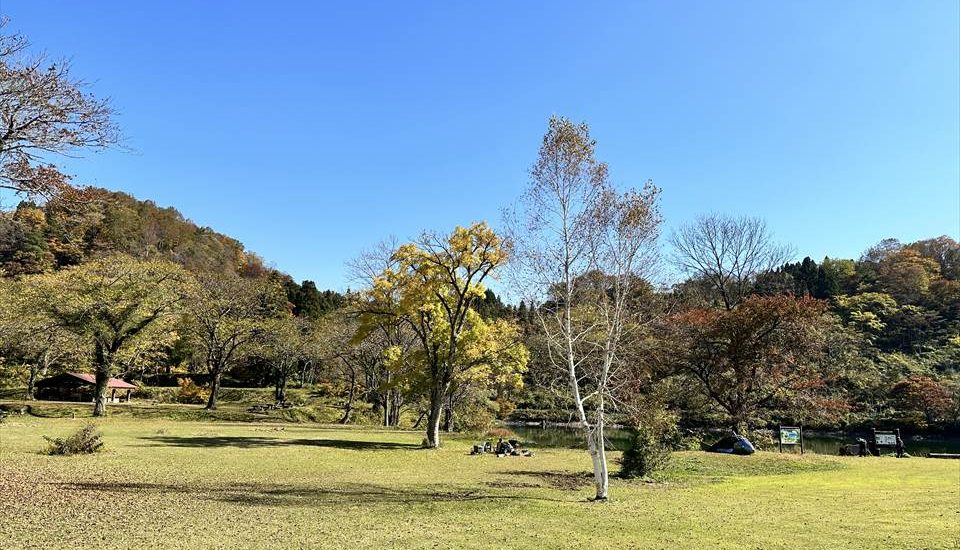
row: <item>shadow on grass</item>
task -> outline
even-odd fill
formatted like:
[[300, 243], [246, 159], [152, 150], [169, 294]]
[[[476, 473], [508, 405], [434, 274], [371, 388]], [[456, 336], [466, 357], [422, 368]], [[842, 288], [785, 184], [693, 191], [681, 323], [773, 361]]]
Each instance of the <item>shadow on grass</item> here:
[[555, 489], [568, 490], [578, 490], [584, 487], [591, 485], [593, 481], [593, 474], [589, 472], [540, 471], [528, 470], [520, 470], [516, 471], [501, 472], [503, 474], [517, 476], [533, 477], [538, 479]]
[[166, 446], [195, 448], [218, 447], [255, 448], [293, 446], [308, 446], [332, 448], [351, 450], [383, 450], [416, 449], [420, 448], [418, 444], [408, 443], [330, 439], [291, 439], [254, 436], [177, 436], [158, 435], [141, 438], [152, 442], [152, 446]]
[[126, 493], [142, 496], [148, 494], [181, 495], [251, 506], [324, 506], [340, 504], [351, 506], [358, 504], [409, 504], [447, 502], [502, 501], [509, 500], [567, 502], [561, 499], [519, 494], [492, 494], [473, 489], [462, 489], [450, 490], [388, 487], [372, 484], [344, 484], [336, 487], [290, 486], [274, 484], [231, 484], [213, 487], [152, 483], [89, 482], [53, 483], [63, 489], [114, 495]]

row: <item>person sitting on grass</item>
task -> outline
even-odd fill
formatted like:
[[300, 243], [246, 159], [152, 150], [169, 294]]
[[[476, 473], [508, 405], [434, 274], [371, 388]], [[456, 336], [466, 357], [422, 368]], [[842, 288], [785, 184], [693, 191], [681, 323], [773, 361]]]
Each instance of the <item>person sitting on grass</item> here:
[[498, 441], [495, 451], [496, 456], [500, 457], [509, 455], [514, 454], [515, 450], [513, 446], [508, 442], [504, 442], [502, 436]]

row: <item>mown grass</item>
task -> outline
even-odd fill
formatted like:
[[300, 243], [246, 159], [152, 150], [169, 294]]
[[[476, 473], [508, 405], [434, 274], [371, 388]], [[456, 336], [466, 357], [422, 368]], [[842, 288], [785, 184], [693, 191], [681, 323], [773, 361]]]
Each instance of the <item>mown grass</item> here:
[[[147, 388], [148, 395], [163, 399], [138, 397], [127, 403], [113, 403], [108, 405], [107, 412], [110, 417], [127, 417], [140, 419], [193, 421], [331, 423], [336, 421], [342, 414], [340, 407], [330, 398], [317, 396], [305, 389], [289, 389], [288, 393], [290, 400], [298, 405], [292, 408], [253, 413], [248, 411], [249, 405], [273, 403], [273, 390], [260, 388], [222, 388], [217, 410], [209, 411], [202, 405], [184, 405], [175, 402], [177, 388]], [[16, 415], [23, 414], [45, 418], [88, 418], [92, 416], [92, 403], [66, 402], [18, 399], [15, 390], [8, 390], [6, 394], [0, 392], [0, 412]]]
[[534, 458], [469, 456], [467, 439], [449, 439], [441, 450], [419, 450], [420, 433], [307, 425], [192, 422], [114, 416], [98, 422], [108, 449], [96, 455], [65, 457], [42, 456], [43, 435], [65, 436], [89, 420], [12, 417], [0, 426], [0, 544], [2, 548], [433, 548], [838, 548], [955, 549], [960, 515], [960, 461], [867, 459], [761, 453], [750, 458], [679, 452], [658, 483], [613, 480], [610, 503], [592, 503], [588, 459], [584, 452], [560, 449], [538, 450]]

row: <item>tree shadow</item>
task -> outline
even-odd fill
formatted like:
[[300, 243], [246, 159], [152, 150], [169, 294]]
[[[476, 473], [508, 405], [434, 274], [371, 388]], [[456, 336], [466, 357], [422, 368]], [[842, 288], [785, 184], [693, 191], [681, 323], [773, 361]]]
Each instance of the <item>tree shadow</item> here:
[[590, 485], [593, 481], [593, 474], [589, 472], [546, 471], [523, 470], [501, 472], [504, 474], [516, 476], [533, 477], [545, 482], [551, 487], [555, 489], [568, 490], [574, 491], [579, 490]]
[[255, 436], [178, 436], [157, 435], [140, 438], [152, 442], [151, 446], [166, 446], [196, 448], [227, 447], [244, 448], [253, 448], [295, 446], [309, 446], [344, 449], [349, 450], [383, 450], [416, 449], [420, 448], [418, 444], [410, 443], [334, 439], [292, 439]]
[[227, 484], [215, 487], [156, 483], [91, 482], [61, 482], [52, 484], [63, 489], [114, 495], [130, 493], [141, 497], [150, 494], [174, 494], [251, 506], [317, 506], [369, 504], [399, 504], [404, 505], [422, 503], [520, 500], [527, 501], [569, 502], [565, 500], [531, 495], [485, 493], [478, 489], [458, 488], [449, 489], [443, 488], [404, 488], [388, 487], [372, 484], [348, 483], [333, 487], [303, 486], [271, 484]]
[[409, 449], [421, 449], [422, 445], [415, 443], [385, 442], [353, 440], [331, 439], [298, 439], [296, 440], [291, 440], [291, 444], [295, 444], [322, 447], [334, 448], [352, 450], [386, 450]]

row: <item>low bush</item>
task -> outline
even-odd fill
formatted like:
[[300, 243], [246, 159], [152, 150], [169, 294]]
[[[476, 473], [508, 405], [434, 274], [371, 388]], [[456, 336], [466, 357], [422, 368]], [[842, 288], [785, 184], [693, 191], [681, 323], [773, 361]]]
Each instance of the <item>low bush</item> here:
[[49, 446], [46, 450], [46, 454], [53, 455], [63, 455], [86, 454], [94, 453], [100, 451], [104, 445], [101, 438], [101, 434], [94, 425], [90, 424], [85, 426], [75, 433], [66, 438], [51, 438], [45, 435], [44, 438], [49, 442]]
[[178, 381], [179, 387], [179, 391], [177, 395], [177, 402], [187, 404], [205, 404], [209, 398], [210, 394], [210, 390], [195, 384], [191, 378], [183, 378]]
[[163, 404], [168, 403], [172, 403], [177, 401], [178, 387], [166, 387], [148, 386], [138, 381], [134, 383], [138, 388], [135, 394], [139, 399], [150, 400], [154, 402]]
[[671, 454], [670, 445], [661, 430], [650, 427], [638, 427], [633, 430], [628, 446], [623, 452], [620, 462], [621, 469], [618, 476], [627, 479], [648, 477], [653, 473], [664, 468], [669, 462]]

